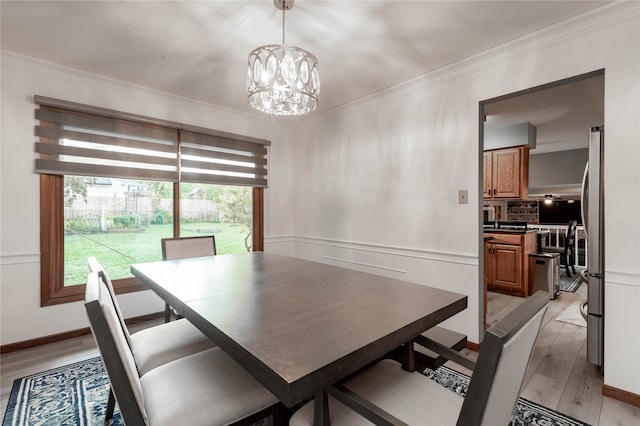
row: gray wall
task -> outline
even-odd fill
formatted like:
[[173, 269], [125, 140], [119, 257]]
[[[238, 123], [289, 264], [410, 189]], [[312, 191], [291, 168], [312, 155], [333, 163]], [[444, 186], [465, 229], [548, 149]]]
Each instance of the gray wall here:
[[569, 194], [579, 194], [583, 177], [585, 166], [588, 160], [588, 149], [583, 149], [537, 154], [531, 151], [529, 162], [529, 188], [530, 196], [536, 195], [542, 193], [558, 195]]

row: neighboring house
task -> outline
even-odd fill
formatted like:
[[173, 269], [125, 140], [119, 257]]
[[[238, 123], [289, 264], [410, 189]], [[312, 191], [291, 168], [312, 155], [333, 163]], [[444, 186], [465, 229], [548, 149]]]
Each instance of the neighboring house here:
[[189, 192], [188, 197], [189, 199], [200, 200], [205, 200], [206, 198], [206, 193], [201, 187], [197, 187], [195, 188]]
[[94, 183], [87, 185], [87, 197], [124, 197], [133, 192], [146, 191], [146, 186], [137, 182], [135, 182], [123, 179], [113, 178], [96, 178]]

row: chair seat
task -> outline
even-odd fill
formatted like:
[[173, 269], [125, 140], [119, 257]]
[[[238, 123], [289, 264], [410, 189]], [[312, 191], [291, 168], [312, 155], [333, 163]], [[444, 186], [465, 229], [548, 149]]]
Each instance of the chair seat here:
[[[464, 399], [462, 397], [418, 373], [410, 373], [403, 370], [398, 362], [386, 359], [381, 361], [344, 383], [345, 386], [370, 402], [383, 409], [409, 425], [421, 425], [426, 424], [435, 425], [456, 424]], [[366, 419], [333, 398], [329, 396], [330, 420], [332, 426], [347, 425], [372, 425]], [[291, 417], [290, 426], [313, 425], [314, 402], [310, 401], [299, 410]]]
[[131, 335], [131, 347], [140, 376], [159, 366], [185, 356], [213, 348], [215, 345], [211, 340], [184, 318], [138, 331]]
[[144, 404], [149, 424], [154, 426], [197, 425], [222, 425], [261, 411], [277, 403], [277, 398], [230, 358], [218, 347], [181, 358], [153, 369], [140, 378], [144, 399]]

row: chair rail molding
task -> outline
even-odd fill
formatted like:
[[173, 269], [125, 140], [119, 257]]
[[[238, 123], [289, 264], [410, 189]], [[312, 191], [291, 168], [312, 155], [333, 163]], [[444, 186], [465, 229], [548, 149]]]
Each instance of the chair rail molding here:
[[5, 266], [12, 265], [40, 263], [40, 253], [13, 253], [11, 254], [6, 254], [0, 255], [0, 265]]
[[621, 285], [623, 286], [640, 287], [640, 272], [634, 271], [621, 271], [605, 270], [605, 281], [611, 284]]

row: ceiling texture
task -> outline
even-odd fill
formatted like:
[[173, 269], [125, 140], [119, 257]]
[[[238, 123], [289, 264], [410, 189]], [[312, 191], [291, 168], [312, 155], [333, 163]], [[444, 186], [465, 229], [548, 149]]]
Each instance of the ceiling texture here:
[[532, 154], [538, 154], [587, 148], [590, 127], [604, 125], [604, 74], [595, 76], [548, 88], [546, 88], [485, 105], [486, 125], [497, 128], [516, 123], [529, 122], [537, 128], [536, 148], [531, 151]]
[[[282, 13], [274, 7], [272, 0], [241, 1], [13, 1], [1, 0], [1, 46], [4, 50], [146, 87], [244, 112], [252, 112], [246, 101], [246, 70], [248, 53], [256, 47], [267, 44], [280, 44], [282, 36]], [[297, 0], [292, 10], [286, 13], [286, 43], [307, 49], [319, 59], [321, 84], [320, 105], [315, 114], [343, 105], [494, 47], [604, 5], [607, 1], [339, 1]]]

